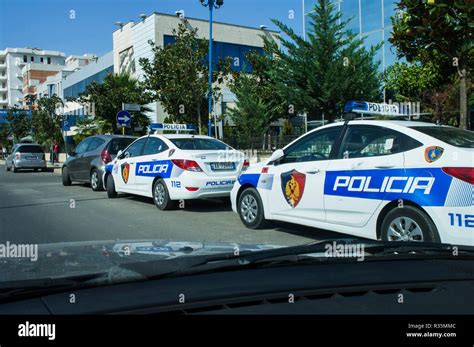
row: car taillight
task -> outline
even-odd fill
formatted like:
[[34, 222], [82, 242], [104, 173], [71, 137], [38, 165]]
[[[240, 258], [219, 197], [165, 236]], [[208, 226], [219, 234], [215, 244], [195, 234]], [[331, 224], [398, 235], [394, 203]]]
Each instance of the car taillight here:
[[172, 161], [175, 165], [184, 170], [192, 171], [197, 172], [202, 172], [202, 170], [196, 161], [191, 160], [173, 159]]
[[454, 177], [471, 184], [474, 184], [474, 168], [470, 167], [443, 167], [442, 170], [447, 174]]
[[243, 167], [242, 168], [243, 170], [247, 169], [250, 165], [250, 163], [248, 159], [245, 159], [243, 163]]
[[20, 154], [18, 153], [15, 154], [15, 159], [18, 160], [20, 160]]
[[109, 163], [112, 159], [110, 153], [109, 154], [108, 150], [103, 150], [101, 153], [101, 159], [104, 164], [105, 164]]

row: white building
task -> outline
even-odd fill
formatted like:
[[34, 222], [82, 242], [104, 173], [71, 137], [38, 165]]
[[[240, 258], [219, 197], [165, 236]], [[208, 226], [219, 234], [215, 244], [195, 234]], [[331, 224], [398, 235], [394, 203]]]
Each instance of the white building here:
[[57, 51], [51, 51], [34, 48], [7, 48], [0, 52], [0, 108], [6, 109], [15, 105], [19, 107], [23, 106], [23, 77], [22, 70], [25, 65], [30, 64], [61, 65], [65, 65], [65, 53]]
[[[160, 13], [154, 13], [148, 16], [143, 16], [138, 22], [129, 22], [125, 24], [117, 23], [121, 27], [113, 33], [113, 45], [114, 73], [130, 72], [136, 79], [142, 79], [143, 72], [139, 63], [140, 58], [153, 59], [152, 45], [148, 42], [152, 41], [158, 46], [164, 46], [174, 42], [173, 30], [178, 28], [179, 23], [184, 22], [187, 26], [198, 29], [197, 36], [209, 39], [209, 22], [201, 19], [187, 18], [183, 15], [172, 15]], [[279, 42], [279, 37], [278, 33], [266, 30], [266, 27], [254, 28], [218, 22], [213, 22], [213, 31], [214, 59], [219, 60], [225, 57], [231, 57], [234, 62], [234, 68], [240, 72], [243, 66], [247, 66], [245, 55], [253, 49], [263, 53], [263, 40], [261, 35], [270, 35]], [[148, 105], [153, 111], [149, 116], [152, 122], [162, 122], [167, 116], [158, 102]], [[232, 94], [224, 90], [222, 101], [214, 105], [214, 115], [219, 116], [225, 103], [232, 102]]]

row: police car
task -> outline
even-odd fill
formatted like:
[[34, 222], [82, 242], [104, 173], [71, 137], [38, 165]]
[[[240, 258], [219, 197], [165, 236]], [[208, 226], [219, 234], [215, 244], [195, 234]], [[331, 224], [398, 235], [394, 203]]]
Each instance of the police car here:
[[138, 139], [121, 152], [114, 161], [107, 165], [104, 177], [106, 183], [108, 198], [114, 198], [119, 193], [129, 193], [153, 198], [155, 205], [162, 210], [170, 209], [180, 200], [214, 197], [228, 197], [234, 183], [239, 172], [245, 169], [250, 163], [245, 159], [244, 154], [233, 149], [224, 143], [211, 137], [186, 134], [151, 134]]
[[371, 239], [398, 241], [419, 241], [474, 245], [474, 132], [451, 127], [415, 121], [391, 120], [348, 120], [343, 123], [334, 123], [320, 127], [302, 136], [284, 148], [276, 151], [268, 160], [250, 167], [240, 175], [231, 192], [232, 208], [248, 228], [260, 228], [269, 220], [285, 221]]

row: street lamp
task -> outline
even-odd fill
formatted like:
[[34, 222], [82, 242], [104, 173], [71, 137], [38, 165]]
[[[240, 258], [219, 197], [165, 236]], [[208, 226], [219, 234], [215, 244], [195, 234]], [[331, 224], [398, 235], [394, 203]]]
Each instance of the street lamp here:
[[208, 135], [211, 136], [212, 132], [212, 27], [213, 9], [219, 9], [223, 4], [223, 0], [200, 0], [202, 5], [209, 8], [209, 16], [210, 14], [209, 23], [210, 27], [209, 32], [209, 80], [208, 105]]

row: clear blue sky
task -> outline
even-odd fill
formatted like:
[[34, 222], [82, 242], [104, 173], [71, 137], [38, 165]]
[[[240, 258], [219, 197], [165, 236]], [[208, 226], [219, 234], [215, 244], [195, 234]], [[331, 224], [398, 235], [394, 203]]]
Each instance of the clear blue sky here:
[[[157, 12], [173, 14], [177, 10], [181, 9], [185, 10], [186, 16], [204, 19], [208, 19], [208, 9], [203, 7], [198, 0], [0, 0], [0, 50], [9, 47], [36, 47], [44, 49], [64, 51], [66, 55], [73, 54], [95, 53], [100, 56], [112, 49], [112, 33], [116, 28], [114, 23], [118, 21], [125, 22], [132, 20], [138, 21], [139, 14]], [[264, 23], [270, 29], [276, 29], [269, 18], [279, 19], [294, 29], [297, 33], [302, 34], [302, 0], [224, 0], [224, 5], [215, 12], [215, 20], [230, 23], [257, 27]], [[70, 10], [75, 10], [75, 19], [70, 19]], [[290, 11], [294, 11], [294, 19], [289, 18]]]

